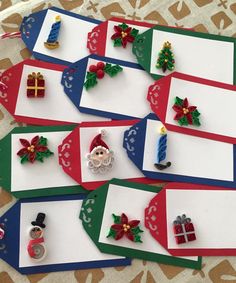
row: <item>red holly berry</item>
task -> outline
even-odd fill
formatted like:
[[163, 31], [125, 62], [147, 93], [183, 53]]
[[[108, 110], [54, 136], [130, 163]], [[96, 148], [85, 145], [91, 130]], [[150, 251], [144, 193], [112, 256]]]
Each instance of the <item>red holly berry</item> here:
[[97, 68], [99, 71], [99, 69], [103, 70], [105, 66], [106, 65], [102, 62], [98, 62], [97, 64]]
[[98, 79], [102, 79], [103, 78], [105, 74], [103, 70], [99, 69], [96, 73]]
[[97, 70], [97, 66], [96, 65], [92, 65], [89, 67], [89, 71], [92, 72], [96, 72]]

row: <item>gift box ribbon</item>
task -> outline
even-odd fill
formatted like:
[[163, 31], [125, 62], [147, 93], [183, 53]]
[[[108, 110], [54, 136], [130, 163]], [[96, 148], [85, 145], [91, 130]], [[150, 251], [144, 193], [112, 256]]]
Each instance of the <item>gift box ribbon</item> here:
[[35, 90], [35, 97], [39, 96], [38, 95], [38, 90], [45, 90], [45, 86], [42, 87], [38, 86], [38, 80], [43, 80], [43, 75], [40, 75], [42, 74], [38, 72], [37, 75], [34, 71], [32, 74], [28, 75], [28, 79], [31, 80], [31, 79], [35, 79], [35, 85], [33, 86], [27, 86], [27, 90]]

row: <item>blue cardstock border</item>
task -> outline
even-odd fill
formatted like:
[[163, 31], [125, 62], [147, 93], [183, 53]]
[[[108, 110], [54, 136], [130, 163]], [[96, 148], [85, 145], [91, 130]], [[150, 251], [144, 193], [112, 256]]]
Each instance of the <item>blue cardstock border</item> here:
[[[0, 223], [5, 223], [5, 238], [0, 241], [0, 244], [5, 244], [7, 253], [0, 249], [0, 257], [18, 271], [23, 274], [46, 273], [50, 272], [71, 270], [80, 269], [98, 268], [131, 265], [131, 260], [127, 258], [121, 259], [105, 260], [73, 263], [53, 264], [37, 266], [27, 267], [19, 267], [19, 251], [20, 229], [20, 213], [21, 203], [43, 202], [50, 201], [61, 201], [68, 200], [85, 199], [87, 195], [83, 194], [79, 194], [77, 195], [73, 195], [50, 197], [33, 198], [27, 199], [22, 199], [18, 201], [4, 214], [0, 218]], [[7, 221], [3, 220], [7, 219]]]

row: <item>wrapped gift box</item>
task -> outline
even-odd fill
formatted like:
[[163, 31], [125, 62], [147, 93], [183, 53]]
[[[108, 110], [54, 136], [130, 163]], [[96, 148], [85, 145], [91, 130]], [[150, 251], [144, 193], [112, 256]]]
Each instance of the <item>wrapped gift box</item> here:
[[27, 97], [44, 97], [45, 95], [45, 81], [42, 74], [38, 72], [38, 73], [33, 72], [32, 74], [28, 75], [27, 84]]
[[182, 215], [177, 217], [173, 224], [173, 228], [176, 242], [178, 244], [182, 244], [187, 242], [196, 240], [196, 237], [193, 223], [191, 223], [191, 219], [186, 217], [186, 215]]

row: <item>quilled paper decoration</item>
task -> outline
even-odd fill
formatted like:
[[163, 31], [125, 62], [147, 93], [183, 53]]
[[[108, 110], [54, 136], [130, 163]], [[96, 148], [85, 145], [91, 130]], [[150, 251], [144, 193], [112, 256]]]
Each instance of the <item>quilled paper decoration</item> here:
[[114, 161], [114, 156], [113, 158], [114, 153], [110, 150], [108, 146], [102, 139], [106, 134], [104, 130], [102, 130], [101, 133], [95, 136], [90, 145], [90, 153], [88, 153], [86, 157], [88, 161], [87, 164], [89, 169], [94, 173], [105, 173], [111, 169], [113, 165]]
[[171, 166], [171, 162], [167, 162], [166, 164], [161, 164], [162, 161], [165, 160], [166, 156], [167, 144], [167, 134], [166, 129], [163, 125], [160, 130], [160, 135], [161, 135], [159, 139], [158, 138], [157, 151], [157, 163], [155, 163], [155, 167], [159, 170], [163, 170]]
[[0, 240], [3, 240], [5, 235], [4, 227], [1, 223], [0, 225]]
[[43, 236], [44, 232], [43, 229], [47, 226], [42, 222], [44, 222], [46, 215], [43, 213], [38, 213], [36, 220], [37, 221], [33, 221], [30, 223], [34, 226], [30, 229], [29, 234], [30, 240], [28, 244], [27, 249], [29, 256], [33, 259], [39, 261], [43, 259], [45, 257], [46, 253], [46, 249], [44, 244], [44, 240]]
[[124, 236], [126, 236], [130, 241], [142, 243], [140, 233], [144, 232], [140, 229], [139, 225], [140, 221], [138, 220], [133, 220], [129, 221], [127, 216], [123, 213], [119, 216], [112, 214], [114, 222], [114, 223], [110, 228], [110, 230], [107, 236], [107, 237], [111, 237], [115, 239], [115, 240], [119, 240]]
[[38, 137], [40, 136], [36, 136], [29, 142], [28, 140], [24, 139], [20, 139], [20, 142], [23, 146], [23, 148], [18, 151], [17, 154], [21, 159], [21, 163], [29, 162], [34, 163], [35, 160], [42, 162], [44, 161], [44, 158], [46, 158], [54, 154], [54, 153], [49, 150], [47, 146], [47, 138], [42, 137], [44, 136]]
[[50, 32], [48, 38], [46, 42], [44, 42], [44, 46], [49, 49], [55, 49], [59, 47], [59, 42], [57, 41], [58, 39], [60, 29], [61, 25], [61, 19], [59, 15], [55, 17], [55, 23], [52, 24]]
[[117, 65], [113, 65], [109, 63], [98, 62], [97, 65], [91, 65], [89, 68], [89, 70], [86, 75], [86, 82], [85, 80], [84, 86], [86, 89], [87, 90], [90, 88], [94, 87], [97, 83], [97, 79], [102, 79], [106, 73], [111, 77], [113, 77], [123, 70], [123, 69], [121, 66]]
[[31, 98], [38, 97], [44, 97], [45, 95], [45, 81], [43, 75], [39, 72], [37, 73], [33, 72], [33, 73], [28, 75], [27, 84], [27, 97]]
[[175, 238], [177, 244], [182, 244], [187, 242], [196, 240], [195, 230], [190, 218], [187, 218], [185, 214], [181, 215], [183, 216], [177, 216], [176, 220], [173, 223], [173, 227]]
[[174, 65], [175, 63], [174, 56], [171, 50], [171, 43], [167, 41], [167, 42], [164, 43], [163, 46], [162, 50], [159, 52], [159, 56], [157, 60], [156, 68], [160, 69], [161, 68], [164, 73], [167, 69], [171, 71], [174, 70]]
[[124, 49], [129, 41], [131, 44], [135, 39], [139, 32], [137, 29], [129, 27], [126, 23], [122, 23], [122, 24], [115, 26], [114, 27], [115, 32], [112, 36], [111, 39], [112, 39], [114, 43], [114, 47], [117, 47], [122, 46]]
[[201, 125], [199, 120], [200, 112], [198, 111], [196, 106], [189, 106], [189, 103], [187, 98], [182, 99], [178, 97], [175, 98], [175, 103], [172, 108], [177, 113], [174, 118], [174, 120], [178, 121], [179, 125], [181, 126], [185, 126], [190, 125], [199, 126]]

